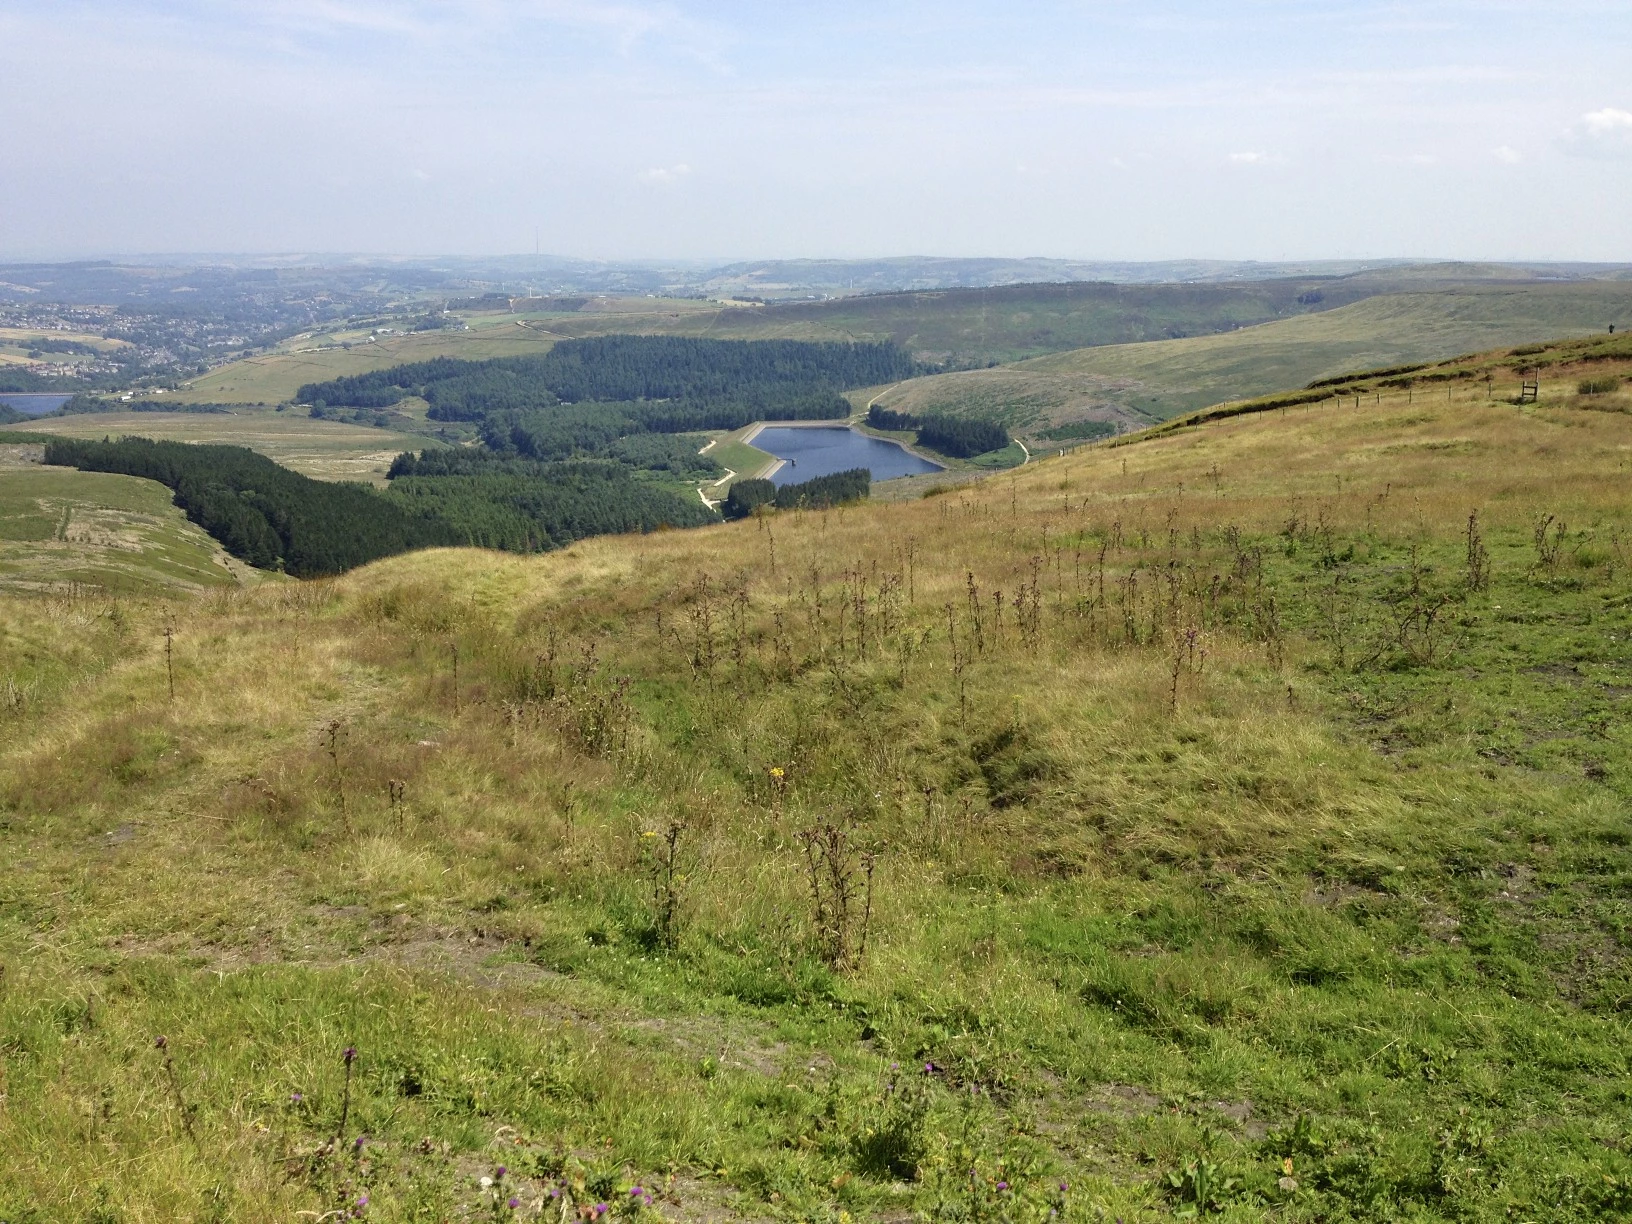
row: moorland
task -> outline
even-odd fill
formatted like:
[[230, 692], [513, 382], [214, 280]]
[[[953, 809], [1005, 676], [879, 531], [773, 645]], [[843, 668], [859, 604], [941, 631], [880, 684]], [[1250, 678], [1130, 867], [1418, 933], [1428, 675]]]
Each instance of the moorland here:
[[7, 733], [0, 751], [0, 1219], [454, 1218], [895, 1219], [1600, 1219], [1632, 1212], [1626, 1125], [1628, 800], [1632, 537], [1626, 497], [1632, 352], [1621, 338], [1526, 344], [1345, 382], [1201, 413], [909, 501], [770, 510], [694, 530], [582, 539], [538, 558], [468, 548], [416, 550], [325, 579], [179, 593], [73, 585], [0, 598]]

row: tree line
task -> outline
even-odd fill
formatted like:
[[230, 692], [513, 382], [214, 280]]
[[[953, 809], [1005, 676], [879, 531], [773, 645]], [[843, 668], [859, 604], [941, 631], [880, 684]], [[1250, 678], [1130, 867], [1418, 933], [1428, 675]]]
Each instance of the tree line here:
[[679, 337], [617, 335], [562, 341], [544, 355], [469, 361], [446, 357], [301, 386], [296, 396], [316, 416], [353, 416], [386, 408], [413, 394], [426, 399], [431, 420], [474, 423], [488, 448], [544, 462], [602, 456], [643, 468], [698, 478], [719, 472], [716, 464], [688, 462], [676, 445], [630, 441], [637, 436], [739, 428], [758, 420], [827, 420], [847, 417], [852, 410], [841, 389], [902, 379], [916, 370], [910, 355], [892, 343], [715, 340]]
[[1001, 424], [985, 419], [953, 417], [941, 414], [916, 415], [883, 408], [875, 404], [869, 410], [867, 422], [875, 428], [886, 430], [917, 430], [917, 444], [951, 457], [966, 458], [1002, 449], [1010, 445], [1010, 436]]
[[173, 490], [176, 505], [234, 556], [260, 569], [281, 569], [300, 578], [335, 574], [379, 558], [423, 547], [457, 542], [445, 522], [413, 513], [400, 504], [361, 485], [321, 482], [290, 470], [247, 448], [125, 438], [115, 441], [55, 439], [45, 447], [44, 462], [89, 471], [114, 472], [158, 481]]
[[727, 518], [746, 517], [762, 506], [772, 506], [778, 509], [819, 509], [866, 498], [870, 492], [871, 475], [869, 469], [857, 468], [814, 478], [804, 482], [777, 486], [769, 479], [750, 479], [738, 481], [731, 488], [722, 509]]
[[396, 553], [440, 545], [476, 545], [516, 551], [542, 551], [591, 535], [699, 525], [719, 520], [706, 506], [671, 487], [639, 477], [623, 464], [607, 462], [548, 464], [479, 452], [451, 450], [401, 456], [392, 466], [390, 487], [383, 492], [361, 485], [319, 481], [292, 471], [247, 448], [126, 438], [115, 441], [51, 440], [45, 447], [45, 463], [150, 478], [171, 488], [178, 506], [232, 555], [258, 568], [284, 571], [301, 578], [332, 575]]
[[762, 419], [795, 420], [829, 420], [845, 418], [851, 409], [844, 397], [819, 389], [796, 395], [789, 394], [773, 407], [744, 400], [689, 403], [658, 401], [569, 404], [546, 410], [492, 413], [483, 418], [478, 431], [488, 448], [545, 460], [607, 453], [619, 441], [645, 434], [680, 434], [709, 429], [733, 430]]
[[807, 410], [818, 392], [826, 392], [830, 415], [848, 415], [848, 407], [835, 404], [839, 390], [904, 379], [917, 369], [909, 354], [893, 343], [808, 342], [785, 340], [744, 341], [660, 336], [614, 335], [561, 341], [543, 355], [468, 361], [445, 357], [302, 386], [297, 393], [298, 403], [383, 408], [415, 394], [429, 402], [432, 420], [479, 420], [499, 412], [531, 412], [561, 404], [668, 401], [696, 410], [719, 404], [755, 405], [760, 410], [748, 419], [802, 419], [778, 415], [784, 404]]

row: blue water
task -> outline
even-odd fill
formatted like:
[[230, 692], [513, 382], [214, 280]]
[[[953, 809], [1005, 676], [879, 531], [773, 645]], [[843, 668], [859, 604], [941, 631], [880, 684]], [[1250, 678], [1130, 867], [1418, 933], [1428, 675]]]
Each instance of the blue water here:
[[766, 427], [753, 437], [751, 445], [787, 461], [770, 478], [779, 487], [855, 468], [868, 468], [874, 481], [941, 470], [941, 466], [912, 454], [895, 442], [870, 437], [844, 426], [827, 427]]
[[30, 416], [40, 416], [54, 411], [72, 397], [66, 394], [26, 393], [0, 393], [0, 402]]

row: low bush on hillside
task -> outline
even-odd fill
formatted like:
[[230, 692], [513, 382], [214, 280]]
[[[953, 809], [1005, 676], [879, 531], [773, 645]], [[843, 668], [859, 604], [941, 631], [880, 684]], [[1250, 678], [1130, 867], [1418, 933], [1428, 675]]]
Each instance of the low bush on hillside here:
[[1039, 438], [1050, 440], [1095, 440], [1115, 436], [1119, 430], [1114, 422], [1094, 420], [1084, 420], [1051, 427], [1038, 433]]

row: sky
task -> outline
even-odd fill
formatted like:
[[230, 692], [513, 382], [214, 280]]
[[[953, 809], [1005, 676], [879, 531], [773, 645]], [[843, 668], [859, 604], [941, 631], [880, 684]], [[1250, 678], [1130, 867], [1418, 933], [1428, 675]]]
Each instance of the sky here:
[[1627, 0], [1333, 0], [937, 0], [933, 4], [890, 0], [278, 0], [0, 0], [0, 258], [58, 258], [160, 252], [362, 252], [425, 255], [546, 253], [596, 259], [712, 259], [918, 255], [1149, 259], [1443, 258], [1632, 261], [1632, 11]]

